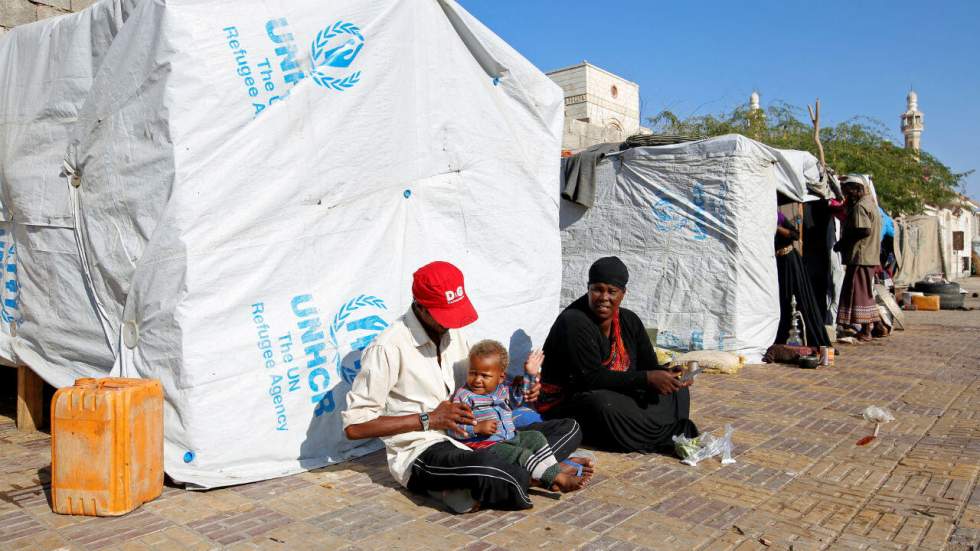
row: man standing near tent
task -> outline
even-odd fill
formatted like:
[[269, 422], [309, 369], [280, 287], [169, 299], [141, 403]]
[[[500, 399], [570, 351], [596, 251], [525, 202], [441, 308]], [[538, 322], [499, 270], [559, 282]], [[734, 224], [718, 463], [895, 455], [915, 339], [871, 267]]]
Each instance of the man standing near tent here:
[[843, 237], [834, 248], [841, 252], [843, 263], [847, 265], [839, 303], [837, 323], [843, 326], [859, 325], [862, 329], [857, 336], [860, 341], [866, 342], [872, 340], [872, 331], [875, 323], [881, 319], [873, 294], [874, 274], [880, 260], [880, 240], [882, 220], [875, 202], [863, 183], [856, 179], [846, 179], [841, 186], [847, 200], [847, 216], [843, 226]]
[[[473, 450], [448, 435], [447, 431], [458, 431], [461, 425], [475, 425], [475, 418], [467, 406], [449, 401], [452, 392], [467, 380], [469, 345], [459, 329], [475, 321], [477, 314], [466, 293], [462, 272], [448, 262], [433, 262], [414, 272], [412, 285], [413, 303], [410, 309], [383, 332], [362, 354], [362, 366], [347, 397], [348, 409], [343, 412], [345, 432], [349, 439], [380, 437], [385, 444], [390, 471], [399, 483], [417, 493], [426, 493], [443, 500], [450, 509], [460, 513], [482, 508], [525, 509], [533, 506], [527, 493], [531, 475], [522, 467], [505, 461], [486, 450]], [[550, 450], [559, 461], [566, 459], [581, 442], [582, 432], [575, 420], [562, 419], [529, 425], [523, 429], [544, 433]], [[591, 471], [591, 461], [576, 457], [576, 462]], [[539, 384], [531, 390], [531, 402], [537, 396]]]

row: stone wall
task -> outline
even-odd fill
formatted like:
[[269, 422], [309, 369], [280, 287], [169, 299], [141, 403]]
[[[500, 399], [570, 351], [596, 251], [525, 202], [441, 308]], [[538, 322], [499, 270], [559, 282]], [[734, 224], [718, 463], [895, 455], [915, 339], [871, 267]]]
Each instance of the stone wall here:
[[638, 132], [643, 132], [639, 118], [639, 86], [616, 75], [583, 61], [578, 65], [552, 71], [547, 75], [564, 90], [565, 102], [565, 123], [562, 147], [573, 151], [600, 143], [621, 141]]
[[563, 89], [565, 100], [565, 119], [582, 120], [587, 119], [589, 115], [585, 101], [577, 101], [576, 98], [582, 98], [586, 97], [587, 91], [587, 68], [584, 64], [580, 66], [552, 73], [548, 75], [551, 79]]
[[[639, 103], [639, 86], [633, 83], [597, 67], [589, 66], [588, 77], [588, 98], [590, 123], [609, 127], [613, 122], [622, 129], [624, 135], [628, 136], [636, 133], [639, 129], [640, 124]], [[616, 91], [615, 97], [613, 93], [614, 87]]]
[[574, 152], [602, 143], [611, 143], [623, 141], [625, 138], [621, 132], [608, 127], [604, 127], [583, 122], [583, 121], [566, 118], [564, 122], [562, 145], [563, 148]]
[[93, 4], [95, 0], [0, 0], [0, 37], [10, 29], [17, 26], [60, 15], [80, 10]]

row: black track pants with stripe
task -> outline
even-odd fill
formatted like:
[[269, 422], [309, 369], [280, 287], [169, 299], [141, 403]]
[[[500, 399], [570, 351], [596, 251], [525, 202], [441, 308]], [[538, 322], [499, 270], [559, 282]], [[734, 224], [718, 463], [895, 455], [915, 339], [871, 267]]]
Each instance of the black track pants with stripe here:
[[[522, 466], [510, 464], [486, 449], [471, 451], [461, 449], [449, 442], [441, 442], [428, 447], [413, 463], [408, 488], [417, 493], [465, 488], [470, 490], [473, 497], [484, 508], [516, 510], [530, 508], [532, 504], [528, 496], [530, 475]], [[567, 458], [581, 443], [582, 434], [577, 422], [571, 419], [556, 419], [529, 425], [521, 429], [541, 432], [546, 438], [556, 458], [560, 461]]]

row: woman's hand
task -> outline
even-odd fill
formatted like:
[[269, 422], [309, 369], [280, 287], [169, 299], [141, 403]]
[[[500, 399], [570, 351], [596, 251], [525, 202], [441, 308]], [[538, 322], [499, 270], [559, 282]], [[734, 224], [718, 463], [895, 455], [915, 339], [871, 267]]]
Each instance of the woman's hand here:
[[534, 376], [540, 375], [541, 368], [544, 359], [544, 355], [542, 350], [532, 350], [525, 362], [524, 367], [524, 372]]
[[443, 401], [434, 410], [429, 413], [429, 427], [433, 430], [440, 430], [449, 431], [458, 435], [466, 435], [460, 425], [477, 425], [471, 410], [467, 405], [456, 402]]
[[541, 385], [540, 380], [536, 380], [529, 390], [523, 394], [526, 402], [532, 403], [537, 401], [540, 395]]
[[529, 355], [524, 365], [525, 373], [534, 376], [534, 382], [530, 389], [524, 393], [524, 398], [526, 402], [531, 403], [536, 402], [539, 397], [541, 388], [540, 379], [540, 375], [544, 357], [543, 351], [539, 350], [533, 350]]
[[[539, 397], [541, 388], [540, 380], [536, 379], [534, 383], [529, 390], [523, 393], [524, 401], [529, 403], [537, 401]], [[523, 387], [524, 376], [519, 375], [513, 378], [512, 384], [516, 387]]]
[[657, 391], [660, 395], [667, 395], [673, 393], [682, 388], [689, 385], [682, 383], [677, 379], [676, 374], [666, 370], [652, 370], [646, 372], [647, 385], [652, 389]]
[[694, 383], [694, 378], [691, 378], [686, 381], [682, 381], [681, 378], [685, 370], [679, 366], [673, 366], [668, 370], [676, 376], [681, 388], [686, 388], [692, 386]]

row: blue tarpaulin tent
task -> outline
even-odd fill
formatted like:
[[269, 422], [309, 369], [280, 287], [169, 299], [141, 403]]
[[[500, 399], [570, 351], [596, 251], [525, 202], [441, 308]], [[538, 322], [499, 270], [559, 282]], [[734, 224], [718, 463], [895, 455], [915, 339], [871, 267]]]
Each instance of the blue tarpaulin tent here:
[[890, 236], [894, 238], [895, 232], [894, 222], [892, 218], [879, 206], [879, 210], [882, 218], [882, 225], [880, 239], [883, 240], [886, 236]]

